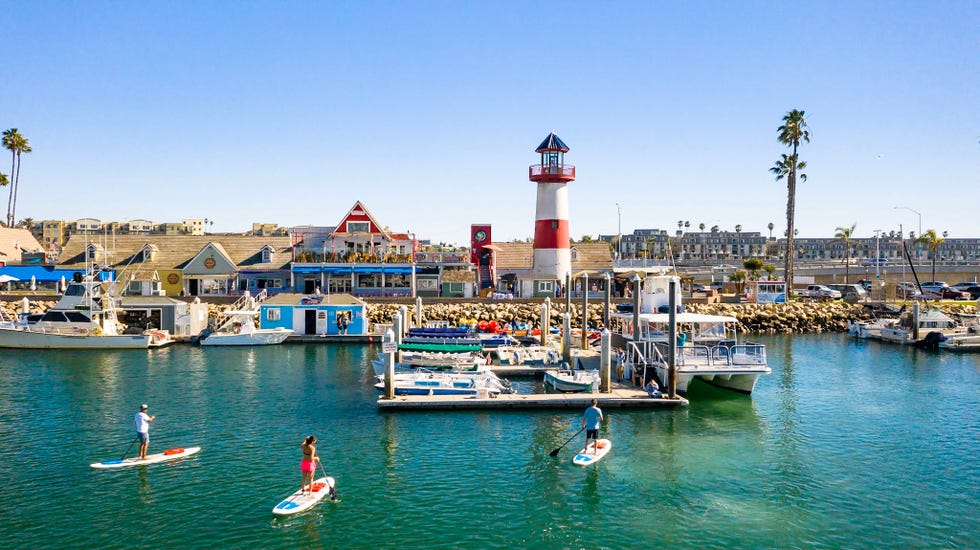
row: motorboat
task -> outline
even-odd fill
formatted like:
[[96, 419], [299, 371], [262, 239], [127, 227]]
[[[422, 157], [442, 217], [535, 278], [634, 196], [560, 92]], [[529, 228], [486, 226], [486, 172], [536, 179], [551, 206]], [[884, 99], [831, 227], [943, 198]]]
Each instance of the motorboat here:
[[119, 322], [116, 313], [117, 299], [111, 294], [116, 285], [111, 281], [104, 282], [98, 278], [100, 271], [87, 274], [78, 273], [68, 285], [58, 302], [33, 323], [17, 322], [0, 324], [0, 348], [50, 349], [143, 349], [165, 346], [175, 341], [168, 331], [156, 329], [146, 330], [132, 326], [128, 328]]
[[941, 350], [959, 352], [980, 352], [980, 334], [972, 333], [949, 336], [942, 341], [938, 343], [938, 348]]
[[[682, 305], [680, 278], [666, 275], [652, 275], [642, 281], [639, 312], [612, 312], [613, 325], [628, 344], [623, 362], [632, 369], [652, 369], [665, 388], [669, 367], [666, 358], [671, 348], [675, 348], [676, 380], [675, 389], [681, 393], [686, 393], [688, 385], [695, 378], [724, 389], [751, 394], [760, 376], [771, 373], [764, 344], [745, 342], [740, 344], [737, 333], [738, 319], [732, 316], [690, 313]], [[678, 310], [673, 316], [676, 323], [677, 341], [668, 342], [671, 317], [669, 289], [672, 280], [675, 284], [675, 304]], [[636, 334], [631, 333], [634, 316], [639, 319]]]
[[263, 329], [258, 327], [255, 322], [255, 317], [259, 314], [259, 310], [229, 310], [222, 313], [229, 318], [214, 331], [207, 334], [200, 341], [201, 346], [236, 346], [269, 345], [280, 344], [293, 334], [292, 330], [281, 327]]
[[883, 341], [909, 345], [916, 344], [930, 338], [928, 344], [938, 343], [953, 336], [968, 334], [970, 329], [933, 306], [922, 311], [917, 301], [911, 311], [904, 312], [896, 323], [888, 326], [883, 326], [880, 330], [880, 339]]
[[[395, 395], [459, 395], [492, 396], [511, 392], [506, 382], [490, 372], [485, 372], [473, 374], [460, 373], [438, 372], [425, 369], [418, 369], [409, 373], [396, 373], [392, 381]], [[384, 376], [380, 376], [374, 386], [382, 392], [385, 388]]]
[[257, 297], [253, 297], [247, 292], [230, 308], [222, 312], [217, 328], [212, 331], [205, 331], [199, 342], [201, 346], [239, 346], [272, 345], [280, 344], [293, 334], [292, 330], [283, 327], [267, 328], [261, 328], [255, 323], [260, 311], [256, 305], [266, 296], [264, 289]]
[[561, 356], [559, 351], [552, 347], [539, 345], [523, 346], [506, 345], [495, 348], [492, 352], [499, 364], [505, 366], [543, 366], [556, 365], [561, 362]]
[[[400, 360], [395, 363], [394, 368], [396, 373], [403, 372], [413, 372], [419, 368], [423, 368], [435, 371], [441, 371], [459, 373], [468, 373], [485, 372], [490, 370], [485, 357], [479, 353], [475, 352], [451, 353], [402, 351]], [[380, 352], [378, 357], [372, 361], [372, 366], [376, 375], [383, 375], [385, 370], [384, 354]]]
[[584, 370], [557, 369], [544, 371], [544, 382], [545, 386], [555, 392], [570, 393], [588, 393], [597, 391], [600, 378], [598, 370]]

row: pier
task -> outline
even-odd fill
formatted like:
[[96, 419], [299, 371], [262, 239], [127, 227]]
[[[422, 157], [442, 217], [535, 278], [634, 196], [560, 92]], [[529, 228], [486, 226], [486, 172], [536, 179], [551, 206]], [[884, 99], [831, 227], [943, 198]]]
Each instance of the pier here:
[[607, 393], [503, 394], [495, 397], [457, 396], [452, 395], [408, 396], [396, 396], [392, 399], [379, 398], [377, 402], [379, 410], [386, 411], [467, 410], [483, 410], [584, 409], [590, 405], [592, 399], [597, 399], [599, 407], [612, 408], [654, 409], [673, 408], [689, 405], [688, 400], [679, 396], [674, 399], [649, 397], [646, 392], [632, 386], [613, 384], [612, 390]]

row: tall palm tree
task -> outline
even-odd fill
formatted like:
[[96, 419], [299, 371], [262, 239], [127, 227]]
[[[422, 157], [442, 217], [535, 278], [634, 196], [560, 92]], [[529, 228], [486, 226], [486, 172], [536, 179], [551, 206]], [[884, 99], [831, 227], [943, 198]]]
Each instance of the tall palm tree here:
[[795, 233], [794, 229], [795, 213], [796, 186], [798, 177], [805, 182], [807, 176], [799, 172], [805, 168], [806, 163], [799, 160], [798, 149], [800, 142], [810, 142], [809, 130], [805, 117], [805, 111], [793, 109], [783, 117], [783, 124], [777, 130], [778, 134], [777, 138], [780, 143], [792, 148], [792, 154], [782, 156], [770, 170], [776, 177], [777, 182], [786, 176], [788, 189], [787, 212], [787, 242], [785, 260], [785, 276], [787, 285], [792, 289], [793, 279], [793, 269], [795, 249]]
[[845, 284], [849, 284], [849, 262], [850, 242], [856, 228], [856, 222], [849, 227], [844, 227], [838, 226], [834, 235], [835, 241], [844, 242], [845, 254], [844, 260], [845, 264]]
[[7, 175], [0, 172], [0, 187], [7, 186], [10, 182], [10, 181]]
[[931, 254], [932, 260], [932, 281], [936, 281], [936, 261], [940, 245], [945, 241], [945, 238], [939, 236], [934, 229], [928, 229], [919, 236], [916, 241], [927, 246]]
[[12, 155], [12, 165], [11, 174], [13, 181], [8, 194], [8, 200], [7, 223], [8, 227], [13, 227], [15, 218], [16, 200], [19, 183], [19, 173], [22, 153], [30, 153], [32, 150], [27, 139], [14, 127], [3, 132], [2, 143], [4, 148], [10, 150]]

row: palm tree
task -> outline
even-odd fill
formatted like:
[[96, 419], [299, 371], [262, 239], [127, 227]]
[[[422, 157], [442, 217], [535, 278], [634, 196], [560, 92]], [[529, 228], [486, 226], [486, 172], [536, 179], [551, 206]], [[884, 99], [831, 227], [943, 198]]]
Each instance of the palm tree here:
[[920, 235], [916, 241], [926, 245], [931, 253], [932, 261], [932, 280], [936, 281], [936, 261], [940, 245], [945, 241], [945, 238], [939, 236], [934, 229], [929, 229]]
[[3, 132], [2, 142], [3, 147], [11, 151], [12, 157], [12, 164], [11, 175], [13, 179], [13, 183], [10, 187], [8, 198], [7, 227], [13, 227], [15, 218], [16, 200], [19, 182], [19, 173], [22, 153], [29, 153], [32, 151], [28, 139], [18, 132], [17, 128], [11, 128]]
[[701, 241], [702, 263], [705, 259], [705, 237], [704, 232], [706, 224], [702, 222], [698, 226], [701, 233]]
[[849, 284], [849, 260], [850, 242], [856, 228], [856, 222], [849, 227], [837, 227], [834, 236], [835, 241], [844, 242], [845, 254], [844, 260], [845, 264], [845, 284]]
[[736, 258], [741, 256], [741, 251], [740, 234], [742, 230], [742, 226], [738, 223], [735, 227], [736, 237], [736, 252], [737, 252], [735, 256]]
[[797, 177], [806, 182], [806, 174], [798, 173], [806, 167], [806, 163], [798, 159], [798, 148], [801, 141], [809, 143], [809, 130], [805, 117], [805, 111], [795, 109], [788, 112], [783, 118], [783, 125], [777, 129], [778, 134], [777, 138], [780, 143], [792, 148], [792, 155], [783, 155], [770, 170], [776, 177], [777, 182], [786, 176], [788, 189], [787, 212], [787, 240], [785, 260], [785, 276], [788, 287], [792, 289], [793, 279], [793, 265], [795, 245], [794, 238], [795, 205]]
[[0, 172], [0, 187], [7, 186], [10, 182], [10, 181], [7, 175]]

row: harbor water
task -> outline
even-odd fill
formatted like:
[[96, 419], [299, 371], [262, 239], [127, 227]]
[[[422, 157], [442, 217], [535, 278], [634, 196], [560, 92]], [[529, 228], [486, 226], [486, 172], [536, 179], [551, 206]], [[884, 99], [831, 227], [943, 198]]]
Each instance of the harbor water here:
[[[980, 548], [978, 453], [980, 446], [980, 356], [944, 354], [849, 339], [841, 334], [757, 338], [768, 345], [772, 374], [761, 378], [752, 396], [734, 395], [702, 385], [691, 386], [690, 407], [660, 410], [607, 410], [602, 432], [614, 445], [602, 462], [582, 469], [570, 461], [585, 439], [580, 434], [554, 458], [548, 454], [578, 431], [580, 411], [492, 411], [378, 412], [370, 362], [381, 346], [292, 344], [242, 349], [177, 346], [157, 350], [116, 352], [0, 351], [0, 547], [9, 548], [639, 548]], [[300, 486], [300, 442], [315, 433], [327, 473], [336, 478], [339, 503], [325, 501], [306, 513], [280, 518], [270, 513], [274, 505]], [[133, 454], [133, 416], [144, 401], [152, 415], [150, 454], [172, 447], [202, 446], [202, 452], [181, 461], [109, 471], [92, 469], [89, 464]]]

